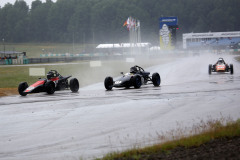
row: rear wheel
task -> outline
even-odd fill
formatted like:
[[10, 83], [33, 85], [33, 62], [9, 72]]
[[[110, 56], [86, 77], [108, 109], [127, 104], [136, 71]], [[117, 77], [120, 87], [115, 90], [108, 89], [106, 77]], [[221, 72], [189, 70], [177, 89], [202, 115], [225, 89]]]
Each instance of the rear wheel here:
[[23, 82], [21, 83], [20, 83], [18, 87], [18, 91], [21, 96], [25, 96], [28, 94], [24, 92], [28, 87], [28, 86], [27, 82]]
[[111, 77], [106, 77], [104, 83], [105, 88], [108, 90], [112, 90], [113, 86], [113, 78]]
[[136, 87], [136, 89], [141, 87], [142, 83], [141, 81], [141, 77], [137, 75], [137, 77], [136, 75], [133, 79], [133, 84], [135, 89]]
[[212, 64], [209, 64], [208, 70], [209, 76], [212, 72]]
[[78, 92], [79, 88], [79, 83], [77, 79], [75, 78], [74, 78], [70, 80], [70, 87], [71, 91], [75, 93], [76, 92]]
[[49, 81], [45, 84], [46, 90], [46, 92], [49, 94], [53, 94], [55, 91], [55, 85], [53, 81]]
[[157, 73], [153, 73], [152, 76], [152, 81], [154, 86], [159, 86], [161, 82], [161, 79], [159, 74]]
[[234, 72], [233, 68], [233, 64], [230, 64], [230, 73], [233, 74]]

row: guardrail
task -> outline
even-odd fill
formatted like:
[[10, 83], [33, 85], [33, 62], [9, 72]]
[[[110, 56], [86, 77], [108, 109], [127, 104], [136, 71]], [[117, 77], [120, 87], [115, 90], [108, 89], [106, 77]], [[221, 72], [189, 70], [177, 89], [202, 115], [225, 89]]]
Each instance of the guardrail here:
[[29, 62], [30, 64], [35, 63], [47, 63], [64, 62], [71, 62], [75, 61], [90, 60], [103, 60], [118, 59], [122, 59], [126, 57], [121, 55], [113, 56], [101, 56], [93, 55], [91, 56], [81, 56], [75, 57], [77, 56], [63, 57], [50, 57], [46, 58], [48, 57], [42, 58], [29, 58]]
[[[131, 56], [136, 57], [146, 56], [146, 54], [132, 55], [123, 55], [121, 54], [111, 55], [103, 53], [85, 54], [71, 54], [67, 53], [63, 54], [54, 54], [51, 53], [47, 54], [41, 54], [40, 58], [28, 58], [8, 59], [0, 59], [0, 65], [28, 64], [47, 63], [65, 62], [69, 62], [87, 60], [110, 60], [117, 59], [119, 60], [124, 59]], [[191, 55], [196, 53], [196, 50], [170, 50], [166, 51], [160, 50], [162, 51], [148, 53], [147, 55], [150, 57], [161, 57], [164, 55], [174, 54], [183, 55], [189, 54]], [[227, 53], [235, 53], [239, 54], [239, 50], [221, 50], [222, 53], [226, 52]], [[217, 51], [211, 50], [204, 50], [204, 53], [217, 53]]]

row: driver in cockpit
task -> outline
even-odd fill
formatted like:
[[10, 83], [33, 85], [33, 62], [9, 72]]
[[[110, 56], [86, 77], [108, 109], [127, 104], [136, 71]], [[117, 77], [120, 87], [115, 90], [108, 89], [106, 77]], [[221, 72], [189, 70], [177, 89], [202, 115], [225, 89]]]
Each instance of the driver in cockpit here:
[[130, 73], [136, 74], [138, 71], [136, 66], [134, 66], [130, 68]]
[[55, 77], [53, 72], [51, 71], [50, 70], [47, 74], [47, 79], [49, 80]]
[[219, 58], [217, 62], [215, 63], [218, 64], [226, 64], [223, 58]]

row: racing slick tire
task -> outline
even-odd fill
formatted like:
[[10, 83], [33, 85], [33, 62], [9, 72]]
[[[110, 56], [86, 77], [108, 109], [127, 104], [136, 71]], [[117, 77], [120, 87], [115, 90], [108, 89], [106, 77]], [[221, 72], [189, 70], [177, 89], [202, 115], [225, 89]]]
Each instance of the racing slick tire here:
[[209, 64], [208, 70], [209, 76], [212, 72], [212, 64]]
[[28, 86], [27, 82], [23, 82], [21, 83], [20, 83], [18, 87], [18, 91], [21, 96], [25, 96], [28, 94], [23, 92], [28, 88]]
[[234, 73], [233, 64], [230, 64], [230, 73], [233, 74]]
[[78, 92], [79, 88], [79, 83], [77, 79], [75, 78], [74, 78], [70, 80], [70, 87], [71, 91], [75, 93]]
[[104, 87], [105, 85], [106, 90], [112, 90], [113, 86], [113, 78], [111, 77], [106, 77], [104, 83]]
[[152, 75], [152, 79], [153, 85], [157, 87], [158, 86], [160, 85], [161, 81], [160, 75], [157, 73], [153, 73]]
[[140, 88], [142, 84], [141, 78], [138, 74], [137, 76], [134, 76], [133, 79], [133, 84], [134, 88], [138, 89], [139, 88]]
[[53, 94], [55, 91], [55, 85], [53, 81], [48, 81], [48, 83], [47, 81], [45, 85], [46, 89], [46, 92], [49, 94]]

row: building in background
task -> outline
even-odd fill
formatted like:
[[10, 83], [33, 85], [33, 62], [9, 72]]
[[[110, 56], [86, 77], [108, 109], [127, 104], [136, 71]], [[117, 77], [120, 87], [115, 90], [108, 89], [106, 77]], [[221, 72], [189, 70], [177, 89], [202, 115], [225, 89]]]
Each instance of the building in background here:
[[183, 48], [186, 49], [240, 49], [240, 31], [234, 31], [232, 32], [217, 32], [199, 33], [189, 33], [183, 34]]
[[[103, 53], [109, 55], [131, 55], [148, 54], [149, 52], [149, 48], [150, 50], [151, 44], [149, 43], [137, 43], [133, 44], [129, 43], [117, 43], [115, 44], [100, 44], [96, 47], [96, 51], [99, 53]], [[132, 52], [133, 51], [135, 52]]]

